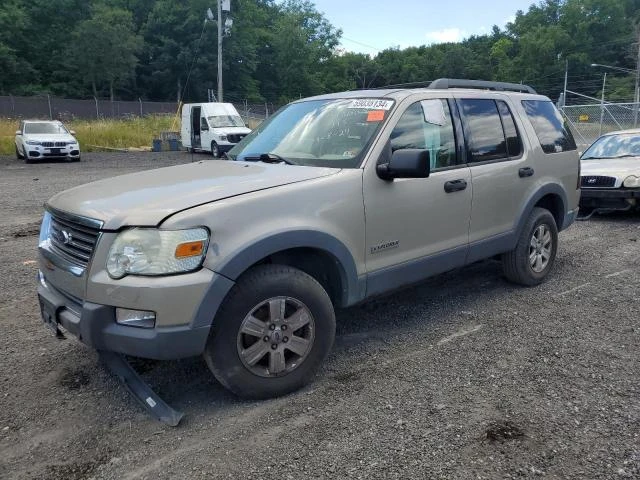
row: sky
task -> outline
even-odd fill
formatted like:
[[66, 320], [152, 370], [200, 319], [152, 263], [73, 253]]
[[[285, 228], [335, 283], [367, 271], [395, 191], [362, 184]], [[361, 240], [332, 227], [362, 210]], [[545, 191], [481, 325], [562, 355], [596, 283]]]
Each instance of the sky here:
[[387, 48], [417, 46], [446, 42], [455, 42], [474, 34], [488, 34], [494, 25], [501, 27], [513, 20], [518, 10], [527, 11], [530, 5], [537, 3], [537, 0], [492, 0], [485, 2], [474, 0], [447, 0], [443, 1], [423, 0], [315, 0], [316, 9], [324, 14], [333, 26], [342, 29], [342, 48], [348, 51], [364, 53], [374, 55]]

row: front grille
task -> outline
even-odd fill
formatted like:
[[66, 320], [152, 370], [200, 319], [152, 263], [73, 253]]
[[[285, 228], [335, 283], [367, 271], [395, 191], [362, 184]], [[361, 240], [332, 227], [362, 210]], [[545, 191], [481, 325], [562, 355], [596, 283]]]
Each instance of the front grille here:
[[63, 218], [53, 215], [49, 235], [52, 248], [58, 254], [75, 264], [86, 267], [91, 259], [100, 232], [98, 228], [94, 228], [75, 221], [70, 218]]
[[581, 176], [581, 187], [587, 187], [585, 188], [594, 187], [601, 187], [610, 188], [615, 186], [616, 181], [616, 177], [600, 176]]
[[41, 142], [41, 145], [44, 147], [52, 147], [54, 146], [54, 142], [47, 141], [45, 142]]
[[54, 146], [57, 147], [65, 147], [67, 144], [67, 142], [63, 141], [57, 141]]
[[231, 134], [227, 135], [227, 138], [230, 143], [237, 143], [241, 140], [247, 135], [245, 134]]

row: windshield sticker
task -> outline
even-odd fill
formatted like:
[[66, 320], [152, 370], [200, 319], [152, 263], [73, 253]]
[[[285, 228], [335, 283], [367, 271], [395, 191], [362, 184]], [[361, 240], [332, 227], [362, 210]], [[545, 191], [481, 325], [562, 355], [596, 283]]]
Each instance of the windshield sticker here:
[[390, 110], [393, 105], [393, 100], [369, 99], [357, 99], [352, 101], [348, 108], [355, 109], [384, 110]]
[[366, 121], [369, 122], [379, 122], [384, 120], [385, 112], [384, 110], [372, 110], [368, 112], [368, 113]]
[[436, 125], [440, 126], [444, 126], [446, 123], [446, 116], [443, 104], [441, 100], [425, 100], [420, 102], [423, 108], [424, 118], [425, 122]]

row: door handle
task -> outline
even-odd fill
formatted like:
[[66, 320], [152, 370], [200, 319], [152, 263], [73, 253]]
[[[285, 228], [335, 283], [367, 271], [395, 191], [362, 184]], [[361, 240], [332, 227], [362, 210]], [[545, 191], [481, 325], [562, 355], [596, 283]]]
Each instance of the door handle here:
[[458, 180], [449, 181], [445, 182], [444, 187], [444, 189], [446, 193], [450, 193], [458, 191], [465, 190], [467, 186], [467, 182], [466, 181], [462, 179], [458, 179]]
[[519, 175], [521, 178], [533, 176], [534, 174], [534, 169], [530, 167], [524, 167], [519, 169]]

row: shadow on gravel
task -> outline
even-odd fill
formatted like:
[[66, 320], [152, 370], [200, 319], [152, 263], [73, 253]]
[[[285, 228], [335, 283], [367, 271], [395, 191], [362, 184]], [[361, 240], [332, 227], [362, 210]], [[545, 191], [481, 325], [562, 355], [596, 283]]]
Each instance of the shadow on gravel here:
[[598, 223], [614, 222], [621, 223], [619, 222], [630, 223], [636, 223], [640, 224], [640, 212], [636, 211], [627, 211], [613, 211], [604, 213], [596, 212], [591, 217], [586, 220], [581, 221], [588, 222], [600, 222]]
[[39, 235], [40, 227], [40, 223], [32, 223], [30, 224], [24, 225], [9, 233], [14, 238], [19, 238]]
[[493, 423], [485, 430], [486, 437], [489, 441], [502, 443], [509, 440], [519, 439], [525, 436], [524, 431], [519, 426], [512, 422], [507, 420], [507, 421]]
[[60, 385], [70, 390], [78, 390], [82, 387], [88, 385], [91, 381], [91, 375], [84, 370], [74, 370], [69, 368], [65, 368], [60, 375], [59, 380]]
[[[367, 349], [376, 344], [385, 343], [398, 336], [415, 331], [426, 324], [447, 321], [458, 321], [461, 315], [472, 315], [479, 290], [484, 294], [491, 294], [500, 291], [508, 294], [510, 289], [518, 289], [502, 279], [500, 263], [493, 260], [487, 260], [437, 276], [425, 282], [367, 302], [359, 306], [337, 311], [337, 332], [335, 345], [330, 358], [351, 356], [350, 348]], [[175, 408], [183, 410], [186, 414], [185, 421], [200, 413], [210, 413], [213, 407], [229, 407], [239, 404], [249, 404], [254, 402], [242, 400], [230, 393], [216, 381], [201, 357], [174, 361], [156, 361], [129, 357], [130, 363], [149, 385], [166, 401]], [[324, 374], [330, 389], [346, 385], [354, 389], [362, 379], [362, 371], [336, 372], [332, 375], [330, 369]]]

